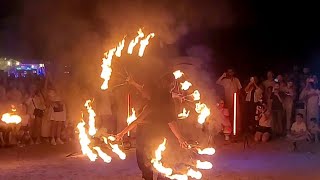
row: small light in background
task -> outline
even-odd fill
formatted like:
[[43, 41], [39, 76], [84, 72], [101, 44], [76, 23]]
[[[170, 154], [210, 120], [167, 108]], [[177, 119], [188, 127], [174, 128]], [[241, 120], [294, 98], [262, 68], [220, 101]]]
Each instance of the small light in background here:
[[20, 64], [21, 63], [17, 61], [16, 64], [16, 66], [19, 66]]
[[7, 63], [8, 66], [11, 66], [11, 62], [9, 60]]
[[44, 64], [41, 64], [38, 66], [43, 67], [44, 67]]
[[32, 70], [34, 67], [34, 65], [31, 65]]

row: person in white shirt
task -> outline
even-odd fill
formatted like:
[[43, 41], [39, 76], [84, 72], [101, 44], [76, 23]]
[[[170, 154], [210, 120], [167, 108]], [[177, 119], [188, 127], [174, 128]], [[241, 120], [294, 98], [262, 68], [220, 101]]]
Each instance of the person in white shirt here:
[[300, 113], [299, 112], [296, 116], [296, 120], [292, 125], [290, 134], [287, 135], [287, 138], [291, 141], [293, 142], [293, 150], [295, 151], [297, 149], [297, 145], [296, 142], [299, 141], [306, 140], [310, 140], [309, 136], [309, 132], [308, 132], [306, 123], [304, 122], [303, 115]]
[[215, 82], [219, 85], [223, 86], [225, 94], [225, 99], [226, 107], [230, 110], [228, 111], [232, 110], [233, 106], [233, 101], [234, 93], [238, 92], [242, 87], [240, 82], [238, 78], [234, 77], [234, 73], [233, 69], [228, 69], [226, 73], [222, 73], [224, 74]]
[[313, 79], [309, 78], [307, 81], [306, 87], [304, 88], [300, 94], [300, 100], [303, 100], [305, 103], [307, 111], [306, 116], [306, 122], [308, 125], [312, 118], [319, 120], [319, 102], [320, 91], [315, 88], [314, 81]]
[[261, 106], [257, 106], [257, 114], [256, 119], [259, 123], [259, 125], [257, 127], [255, 135], [255, 141], [258, 142], [260, 141], [265, 142], [269, 141], [270, 138], [272, 133], [271, 124], [271, 114], [267, 107], [267, 106], [264, 102]]

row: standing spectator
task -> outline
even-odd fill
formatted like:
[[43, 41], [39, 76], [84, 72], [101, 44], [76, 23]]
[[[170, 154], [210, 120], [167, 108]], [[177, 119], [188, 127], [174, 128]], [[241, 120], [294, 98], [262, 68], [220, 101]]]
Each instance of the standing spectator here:
[[57, 94], [55, 91], [52, 90], [48, 92], [48, 98], [50, 102], [50, 104], [49, 108], [51, 113], [48, 114], [50, 114], [51, 128], [51, 141], [50, 141], [52, 145], [60, 144], [64, 144], [64, 143], [61, 139], [61, 135], [62, 129], [65, 124], [66, 120], [66, 110], [65, 105], [62, 100]]
[[287, 83], [287, 85], [284, 90], [285, 95], [284, 96], [284, 100], [283, 104], [286, 117], [286, 127], [287, 133], [289, 132], [291, 127], [292, 113], [294, 101], [296, 95], [294, 85], [292, 80], [289, 80]]
[[233, 104], [233, 99], [234, 93], [238, 92], [242, 87], [240, 82], [238, 78], [234, 77], [234, 73], [233, 69], [229, 69], [228, 68], [227, 73], [223, 73], [223, 74], [216, 82], [217, 84], [222, 86], [224, 87], [226, 103], [226, 107], [230, 110], [228, 111], [232, 110]]
[[249, 84], [247, 85], [245, 89], [246, 95], [246, 100], [245, 98], [246, 104], [246, 116], [244, 120], [244, 126], [243, 128], [245, 129], [251, 126], [252, 127], [254, 126], [255, 122], [256, 107], [258, 102], [261, 100], [262, 100], [262, 96], [263, 92], [261, 88], [257, 85], [257, 77], [251, 77], [250, 80]]
[[277, 82], [274, 87], [270, 98], [271, 100], [272, 119], [272, 130], [274, 134], [275, 135], [280, 136], [278, 135], [283, 135], [284, 131], [283, 124], [284, 124], [283, 119], [284, 118], [283, 101], [282, 95], [280, 89], [280, 84]]
[[275, 81], [279, 83], [280, 87], [280, 91], [282, 91], [283, 92], [286, 86], [286, 84], [282, 75], [280, 73], [275, 80]]
[[275, 83], [274, 80], [274, 75], [272, 71], [268, 71], [267, 74], [267, 78], [264, 82], [263, 80], [264, 91], [265, 90], [270, 87], [273, 87]]
[[41, 92], [42, 91], [37, 90], [35, 94], [28, 99], [27, 103], [29, 107], [29, 111], [31, 109], [33, 113], [32, 114], [33, 118], [32, 123], [32, 136], [36, 139], [35, 143], [40, 145], [41, 141], [41, 135], [42, 121], [44, 114], [44, 112], [46, 108], [43, 96]]
[[300, 95], [300, 100], [302, 100], [305, 102], [306, 108], [306, 112], [307, 116], [306, 120], [307, 124], [308, 125], [312, 118], [316, 118], [314, 119], [319, 120], [319, 94], [320, 96], [319, 90], [315, 89], [314, 80], [315, 79], [310, 78], [306, 80], [308, 81], [307, 82], [305, 87], [302, 91]]

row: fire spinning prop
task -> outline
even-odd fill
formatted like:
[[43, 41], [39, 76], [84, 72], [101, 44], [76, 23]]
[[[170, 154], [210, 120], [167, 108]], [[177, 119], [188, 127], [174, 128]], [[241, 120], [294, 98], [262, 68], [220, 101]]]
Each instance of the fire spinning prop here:
[[16, 110], [14, 106], [11, 107], [11, 111], [10, 113], [6, 113], [2, 115], [2, 119], [1, 120], [7, 124], [17, 124], [21, 123], [22, 120], [20, 116], [15, 114], [16, 112]]
[[[98, 134], [95, 125], [95, 117], [96, 115], [91, 105], [93, 101], [89, 100], [85, 104], [88, 114], [88, 135], [85, 126], [86, 124], [82, 115], [82, 118], [77, 127], [79, 131], [79, 140], [83, 154], [88, 156], [91, 161], [97, 160], [98, 156], [106, 163], [110, 163], [113, 159], [98, 146], [91, 147], [91, 138]], [[211, 169], [212, 165], [210, 162], [197, 160], [192, 167], [190, 166], [185, 174], [174, 174], [173, 169], [163, 166], [161, 161], [162, 159], [162, 153], [166, 148], [166, 138], [155, 151], [155, 156], [151, 162], [156, 170], [160, 173], [171, 179], [186, 180], [190, 177], [197, 179], [202, 179], [202, 173], [193, 168], [202, 169]], [[108, 82], [109, 82], [112, 72], [112, 64], [113, 56], [121, 57], [122, 51], [125, 46], [125, 37], [118, 43], [117, 47], [112, 48], [105, 53], [105, 57], [103, 58], [101, 67], [102, 67], [101, 77], [104, 81], [101, 86], [102, 91], [109, 88]], [[127, 51], [128, 54], [133, 54], [134, 47], [140, 42], [140, 46], [138, 54], [139, 57], [143, 57], [145, 49], [149, 43], [149, 40], [155, 36], [155, 34], [151, 33], [145, 37], [142, 29], [138, 29], [138, 34], [134, 39], [130, 41]], [[198, 123], [203, 124], [210, 114], [210, 110], [206, 104], [200, 102], [200, 92], [196, 90], [191, 94], [182, 98], [187, 100], [187, 97], [192, 96], [195, 103], [195, 112], [198, 113]], [[102, 137], [104, 144], [110, 146], [112, 152], [114, 152], [122, 160], [126, 159], [126, 155], [119, 147], [114, 136], [109, 135]], [[208, 148], [202, 149], [189, 146], [189, 149], [196, 149], [196, 153], [199, 155], [212, 155], [216, 152], [214, 148]], [[127, 123], [129, 125], [137, 119], [134, 108], [131, 108], [132, 114], [128, 114]], [[189, 82], [185, 81], [179, 85], [181, 85], [181, 90], [186, 91], [193, 85]], [[182, 113], [178, 114], [178, 118], [183, 119], [189, 117], [189, 112], [184, 107]], [[178, 70], [172, 73], [174, 74], [176, 81], [184, 75], [182, 71]]]

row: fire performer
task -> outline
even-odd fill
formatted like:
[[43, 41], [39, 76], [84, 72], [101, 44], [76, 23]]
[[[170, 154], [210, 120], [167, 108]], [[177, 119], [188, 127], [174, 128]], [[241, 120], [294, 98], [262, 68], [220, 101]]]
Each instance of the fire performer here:
[[[154, 156], [154, 150], [158, 148], [156, 147], [163, 142], [163, 138], [169, 138], [173, 134], [177, 138], [179, 142], [181, 147], [185, 148], [189, 147], [185, 140], [182, 136], [177, 126], [174, 102], [170, 93], [171, 85], [174, 80], [173, 76], [171, 73], [161, 77], [159, 81], [155, 81], [148, 83], [149, 85], [142, 86], [135, 82], [132, 78], [128, 78], [128, 83], [132, 85], [141, 92], [142, 96], [148, 100], [146, 107], [139, 115], [136, 120], [127, 127], [116, 136], [118, 140], [122, 138], [129, 131], [136, 127], [137, 127], [137, 132], [136, 136], [137, 140], [137, 146], [136, 150], [137, 162], [139, 167], [142, 172], [142, 177], [146, 180], [153, 180], [153, 174], [151, 160]], [[158, 176], [158, 179], [168, 179], [161, 176]], [[153, 72], [152, 77], [155, 77]]]

